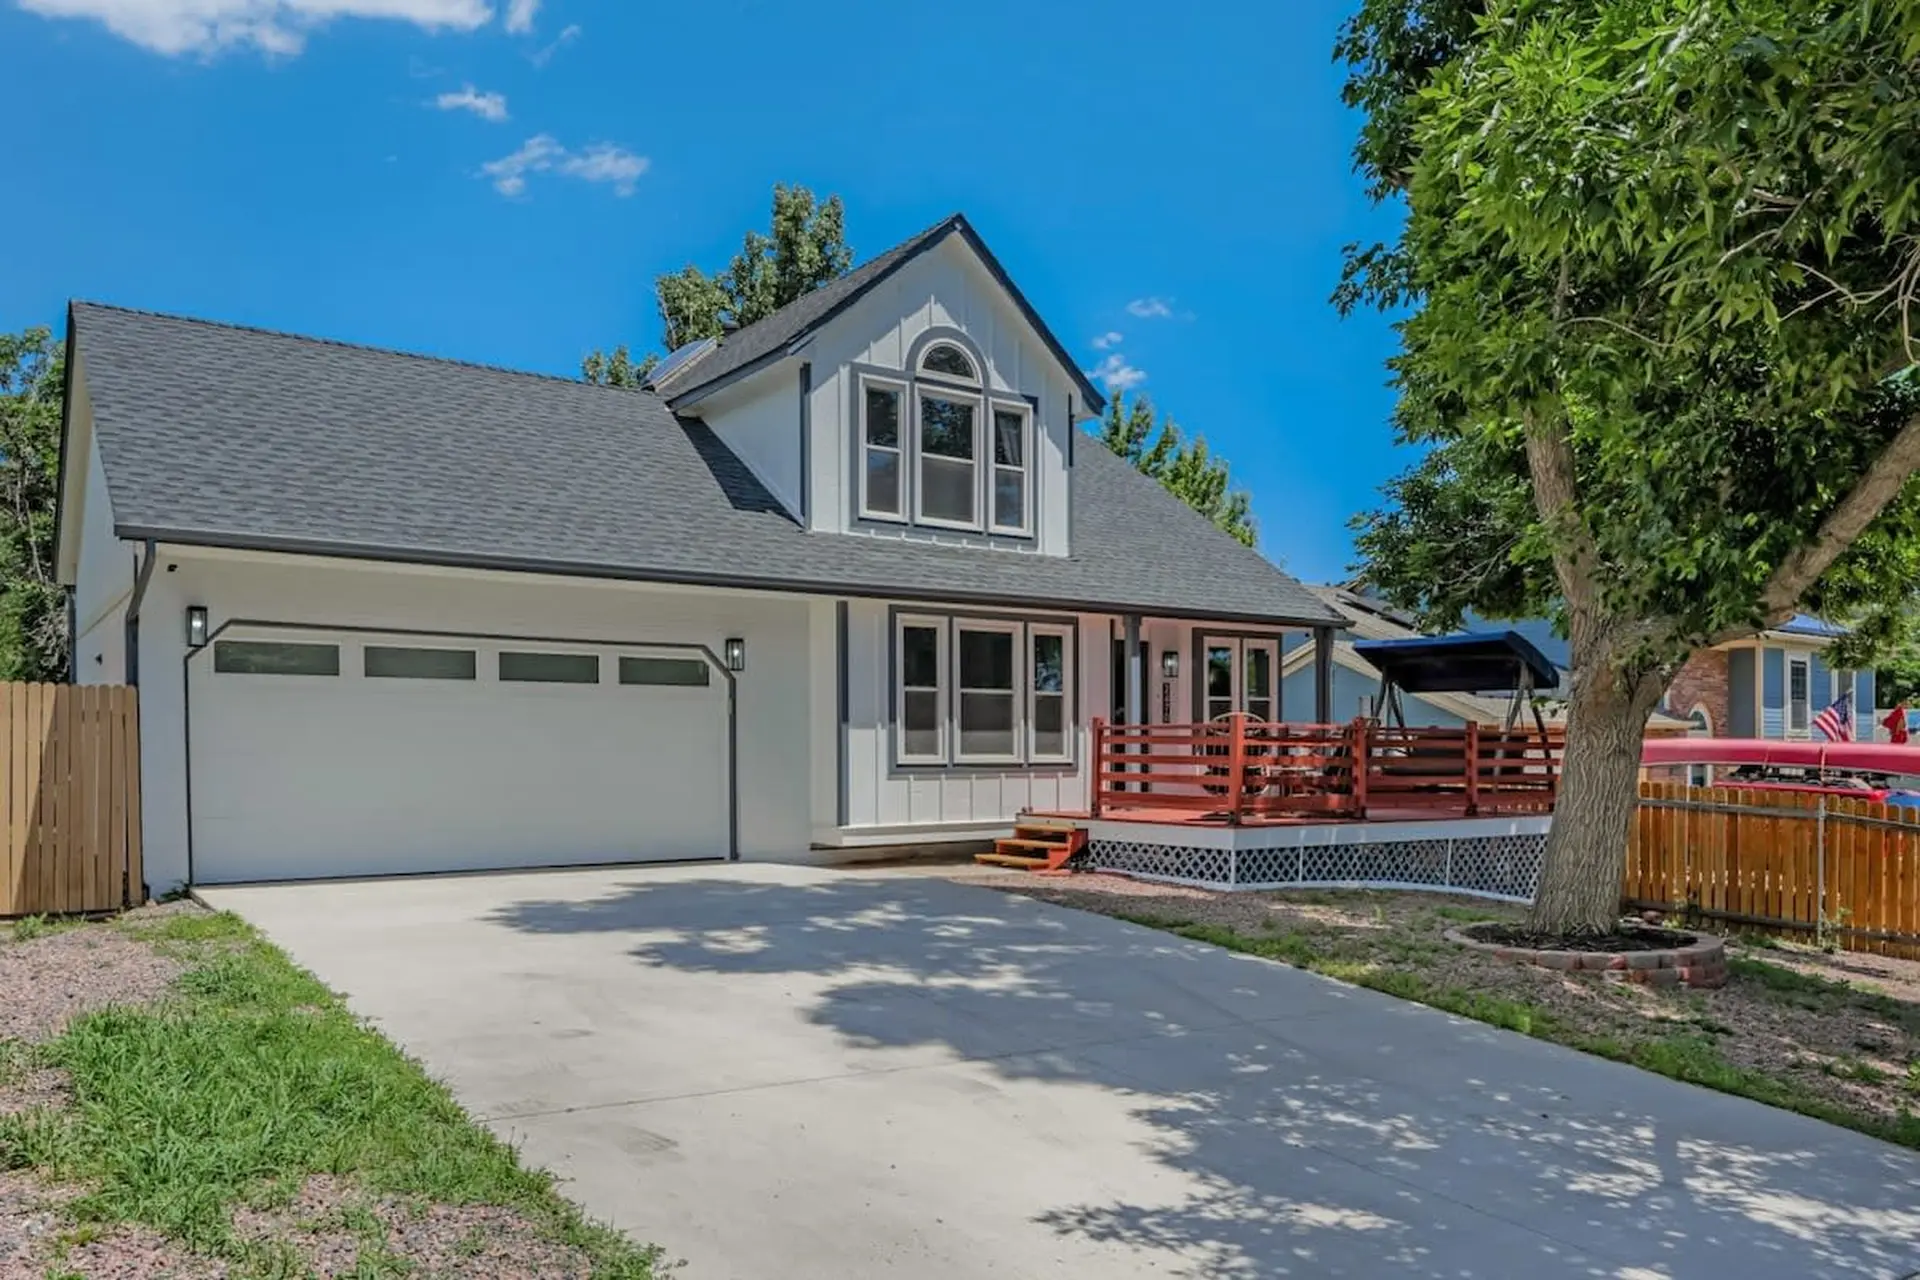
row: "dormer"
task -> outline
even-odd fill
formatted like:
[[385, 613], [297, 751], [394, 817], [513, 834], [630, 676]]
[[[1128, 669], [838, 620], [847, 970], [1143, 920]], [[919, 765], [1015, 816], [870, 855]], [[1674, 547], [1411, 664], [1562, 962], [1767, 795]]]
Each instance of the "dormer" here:
[[678, 414], [700, 417], [809, 531], [1065, 556], [1069, 553], [1074, 424], [1101, 411], [1104, 402], [962, 217], [956, 215], [754, 325], [676, 356], [653, 383]]

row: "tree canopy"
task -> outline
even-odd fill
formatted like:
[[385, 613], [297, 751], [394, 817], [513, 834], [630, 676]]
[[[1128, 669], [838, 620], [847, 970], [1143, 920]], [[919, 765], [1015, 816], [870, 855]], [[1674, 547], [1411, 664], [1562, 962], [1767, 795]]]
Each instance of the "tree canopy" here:
[[36, 327], [17, 334], [0, 334], [0, 680], [64, 681], [68, 674], [68, 623], [65, 593], [55, 576], [53, 532], [58, 499], [58, 472], [64, 381], [63, 350], [45, 327]]
[[1108, 405], [1100, 429], [1101, 442], [1144, 474], [1155, 479], [1176, 496], [1244, 545], [1253, 546], [1258, 535], [1247, 492], [1232, 488], [1228, 463], [1212, 455], [1203, 437], [1187, 440], [1171, 417], [1163, 414], [1156, 425], [1153, 407], [1143, 394], [1127, 404], [1123, 393], [1116, 393]]
[[1397, 602], [1449, 626], [1470, 608], [1490, 617], [1557, 612], [1570, 639], [1574, 665], [1566, 775], [1535, 916], [1543, 925], [1600, 927], [1617, 911], [1620, 858], [1644, 720], [1676, 668], [1698, 647], [1761, 629], [1803, 608], [1857, 623], [1856, 648], [1891, 638], [1908, 615], [1920, 561], [1920, 396], [1901, 371], [1913, 362], [1908, 313], [1920, 279], [1920, 9], [1876, 0], [1751, 0], [1735, 5], [1655, 0], [1367, 0], [1338, 46], [1352, 70], [1345, 96], [1368, 114], [1355, 158], [1377, 198], [1404, 201], [1406, 221], [1396, 242], [1353, 249], [1337, 302], [1398, 311], [1397, 429], [1423, 456], [1356, 525], [1368, 577]]
[[[805, 186], [775, 185], [769, 232], [747, 231], [741, 249], [718, 274], [710, 276], [692, 264], [655, 278], [655, 299], [662, 326], [662, 344], [668, 353], [690, 342], [749, 325], [843, 274], [852, 266], [852, 252], [845, 240], [844, 207], [837, 194], [820, 202]], [[606, 352], [595, 350], [583, 360], [582, 373], [588, 381], [618, 386], [640, 386], [662, 356], [652, 352], [635, 361], [625, 344]]]

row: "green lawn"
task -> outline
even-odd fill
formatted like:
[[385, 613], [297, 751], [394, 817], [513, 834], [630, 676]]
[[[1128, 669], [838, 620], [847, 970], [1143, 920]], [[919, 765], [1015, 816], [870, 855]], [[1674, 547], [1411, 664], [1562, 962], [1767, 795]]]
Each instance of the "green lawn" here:
[[[655, 1256], [609, 1229], [591, 1224], [555, 1191], [549, 1176], [523, 1168], [513, 1151], [467, 1117], [446, 1091], [380, 1035], [360, 1024], [332, 994], [231, 915], [181, 915], [140, 930], [140, 937], [191, 962], [174, 997], [156, 1007], [114, 1009], [83, 1016], [55, 1041], [12, 1055], [69, 1072], [75, 1101], [71, 1107], [0, 1118], [0, 1168], [31, 1168], [50, 1179], [87, 1188], [68, 1208], [79, 1231], [129, 1223], [152, 1227], [200, 1252], [232, 1260], [244, 1274], [272, 1277], [302, 1274], [285, 1247], [241, 1239], [229, 1220], [235, 1206], [283, 1203], [313, 1174], [345, 1175], [370, 1193], [448, 1204], [491, 1204], [514, 1208], [550, 1238], [582, 1249], [600, 1277], [649, 1277]], [[368, 1276], [405, 1273], [370, 1250], [361, 1255]]]

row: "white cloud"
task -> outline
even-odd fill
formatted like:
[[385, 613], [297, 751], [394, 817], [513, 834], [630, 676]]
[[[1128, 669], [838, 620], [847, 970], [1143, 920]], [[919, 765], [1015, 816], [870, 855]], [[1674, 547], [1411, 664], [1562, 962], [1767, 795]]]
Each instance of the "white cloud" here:
[[544, 68], [559, 51], [580, 37], [583, 29], [577, 24], [570, 24], [562, 30], [552, 42], [528, 56], [536, 68]]
[[252, 46], [268, 54], [291, 56], [300, 52], [309, 32], [336, 18], [397, 20], [432, 30], [474, 31], [491, 20], [494, 12], [486, 0], [18, 0], [24, 9], [50, 18], [94, 20], [125, 39], [161, 54], [212, 53], [238, 46]]
[[1125, 309], [1131, 315], [1141, 318], [1171, 318], [1173, 313], [1168, 300], [1158, 297], [1135, 298], [1127, 304]]
[[1108, 350], [1118, 345], [1123, 339], [1124, 335], [1117, 331], [1109, 331], [1091, 340], [1091, 345], [1098, 350]]
[[479, 92], [470, 82], [457, 91], [444, 92], [438, 95], [433, 104], [442, 111], [465, 110], [493, 123], [505, 122], [508, 118], [507, 100], [503, 94], [491, 91]]
[[506, 30], [511, 34], [526, 34], [532, 31], [540, 0], [508, 0], [505, 23]]
[[587, 182], [611, 185], [617, 196], [625, 197], [634, 194], [638, 179], [648, 170], [649, 160], [610, 143], [594, 143], [578, 153], [569, 150], [550, 134], [539, 134], [529, 139], [516, 152], [482, 165], [482, 175], [492, 180], [495, 189], [504, 196], [517, 197], [525, 194], [529, 174], [553, 172]]
[[1112, 352], [1094, 369], [1086, 371], [1089, 377], [1099, 379], [1108, 390], [1114, 392], [1123, 392], [1137, 386], [1146, 380], [1147, 376], [1143, 370], [1129, 364], [1121, 353]]

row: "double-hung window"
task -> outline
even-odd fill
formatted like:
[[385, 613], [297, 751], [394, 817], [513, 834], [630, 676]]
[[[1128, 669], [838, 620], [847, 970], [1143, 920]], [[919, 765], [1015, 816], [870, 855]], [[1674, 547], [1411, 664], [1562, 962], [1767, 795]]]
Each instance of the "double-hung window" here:
[[860, 422], [861, 455], [860, 462], [861, 512], [865, 517], [895, 520], [903, 519], [906, 509], [903, 499], [903, 443], [901, 429], [906, 389], [903, 384], [868, 377], [861, 380]]
[[980, 764], [1005, 765], [1067, 763], [1073, 759], [1073, 628], [1055, 623], [900, 615], [895, 626], [895, 690], [896, 762], [903, 765]]
[[898, 757], [901, 763], [944, 763], [947, 758], [946, 708], [947, 620], [939, 618], [900, 618], [897, 628], [897, 692], [895, 709]]
[[1788, 733], [1803, 734], [1809, 732], [1810, 674], [1810, 662], [1806, 656], [1789, 655], [1787, 659], [1788, 685]]
[[1027, 408], [994, 404], [992, 437], [991, 526], [995, 532], [1024, 533], [1027, 529], [1031, 467], [1028, 449], [1031, 415]]

